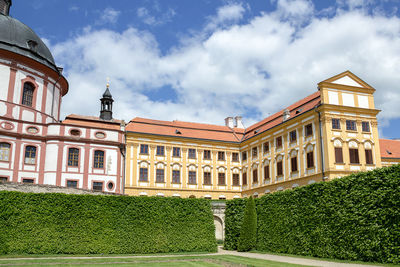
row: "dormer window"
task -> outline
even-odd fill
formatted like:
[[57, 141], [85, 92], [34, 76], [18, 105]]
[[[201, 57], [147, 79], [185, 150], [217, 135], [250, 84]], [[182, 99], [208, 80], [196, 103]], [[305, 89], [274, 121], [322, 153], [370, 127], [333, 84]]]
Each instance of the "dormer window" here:
[[35, 52], [37, 51], [37, 49], [38, 43], [36, 41], [32, 40], [28, 40], [27, 42], [27, 46], [28, 44], [29, 49]]
[[28, 82], [24, 83], [23, 91], [22, 104], [23, 105], [27, 106], [32, 107], [33, 103], [34, 85], [31, 83]]

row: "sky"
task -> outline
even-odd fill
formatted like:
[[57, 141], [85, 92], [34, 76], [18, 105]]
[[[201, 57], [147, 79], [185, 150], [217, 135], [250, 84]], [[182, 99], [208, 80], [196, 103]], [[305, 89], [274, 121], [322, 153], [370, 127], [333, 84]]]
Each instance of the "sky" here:
[[227, 116], [242, 116], [246, 127], [315, 92], [319, 82], [347, 70], [351, 71], [376, 89], [375, 96], [376, 108], [382, 110], [378, 116], [381, 138], [400, 138], [400, 10], [400, 0], [335, 0], [327, 1], [290, 0], [119, 0], [14, 0], [10, 14], [32, 28], [45, 42], [53, 53], [57, 65], [64, 68], [64, 74], [69, 82], [69, 93], [62, 99], [61, 118], [73, 114], [99, 116], [100, 99], [110, 78], [110, 90], [115, 100], [113, 108], [114, 117], [128, 121], [135, 117], [142, 117], [163, 120], [179, 120], [223, 125]]

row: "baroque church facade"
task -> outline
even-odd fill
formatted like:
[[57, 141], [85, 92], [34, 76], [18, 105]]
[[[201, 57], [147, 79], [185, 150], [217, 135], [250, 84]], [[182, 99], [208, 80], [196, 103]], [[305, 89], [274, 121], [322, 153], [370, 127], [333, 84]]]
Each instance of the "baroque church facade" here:
[[374, 104], [375, 89], [352, 73], [347, 71], [319, 83], [318, 91], [252, 126], [244, 127], [240, 116], [226, 118], [224, 126], [176, 121], [164, 121], [141, 118], [133, 118], [126, 126], [123, 120], [114, 119], [112, 115], [113, 99], [108, 85], [100, 101], [101, 108], [99, 117], [72, 114], [60, 121], [61, 98], [68, 93], [69, 85], [43, 41], [27, 26], [9, 15], [11, 0], [0, 0], [0, 182], [31, 183], [70, 187], [132, 195], [190, 197], [214, 199], [229, 199], [253, 195], [257, 197], [264, 194], [337, 178], [359, 171], [400, 163], [400, 141], [379, 139], [377, 117], [378, 111]]

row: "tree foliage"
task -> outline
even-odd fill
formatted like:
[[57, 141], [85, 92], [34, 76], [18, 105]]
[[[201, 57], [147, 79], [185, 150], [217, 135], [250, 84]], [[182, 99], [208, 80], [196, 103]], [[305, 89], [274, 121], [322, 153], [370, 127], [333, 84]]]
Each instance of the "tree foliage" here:
[[243, 220], [241, 227], [239, 239], [238, 244], [238, 251], [248, 251], [256, 247], [257, 227], [257, 216], [255, 204], [254, 199], [250, 196], [247, 200]]

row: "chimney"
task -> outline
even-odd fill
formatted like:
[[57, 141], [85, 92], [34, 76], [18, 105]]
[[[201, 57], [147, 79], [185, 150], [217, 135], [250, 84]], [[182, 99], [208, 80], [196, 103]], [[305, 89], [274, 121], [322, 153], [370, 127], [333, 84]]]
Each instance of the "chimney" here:
[[283, 121], [285, 121], [289, 119], [290, 117], [290, 113], [288, 109], [285, 109], [283, 113]]
[[230, 127], [228, 128], [233, 128], [234, 126], [234, 124], [233, 117], [228, 117], [226, 118], [225, 119], [225, 126]]
[[9, 16], [9, 14], [10, 6], [12, 5], [12, 1], [10, 0], [0, 0], [0, 14], [7, 16]]
[[245, 128], [242, 121], [242, 117], [240, 116], [236, 116], [235, 119], [235, 127], [243, 129]]

